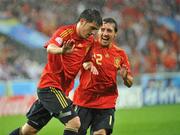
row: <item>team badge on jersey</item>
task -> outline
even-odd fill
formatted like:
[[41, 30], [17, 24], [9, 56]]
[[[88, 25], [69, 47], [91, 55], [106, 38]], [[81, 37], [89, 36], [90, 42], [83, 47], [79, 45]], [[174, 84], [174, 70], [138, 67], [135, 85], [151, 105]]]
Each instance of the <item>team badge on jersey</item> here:
[[117, 68], [121, 67], [120, 66], [121, 58], [119, 57], [115, 57], [114, 62], [114, 66]]

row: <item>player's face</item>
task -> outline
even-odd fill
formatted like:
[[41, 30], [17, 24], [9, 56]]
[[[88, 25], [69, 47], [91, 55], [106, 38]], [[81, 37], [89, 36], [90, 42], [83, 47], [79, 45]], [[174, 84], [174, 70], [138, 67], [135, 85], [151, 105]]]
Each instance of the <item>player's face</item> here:
[[93, 34], [94, 35], [99, 28], [95, 22], [87, 22], [86, 20], [82, 20], [84, 21], [81, 21], [81, 24], [79, 28], [79, 33], [80, 37], [85, 38], [87, 38]]
[[100, 28], [98, 32], [98, 39], [102, 46], [108, 46], [113, 42], [116, 35], [116, 33], [114, 29], [115, 28], [115, 24], [113, 23], [103, 23], [103, 24]]

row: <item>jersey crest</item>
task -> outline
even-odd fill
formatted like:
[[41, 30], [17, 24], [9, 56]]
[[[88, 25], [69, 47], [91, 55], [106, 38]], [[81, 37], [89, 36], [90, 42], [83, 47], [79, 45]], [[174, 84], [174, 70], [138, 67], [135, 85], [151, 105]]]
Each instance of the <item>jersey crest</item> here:
[[117, 68], [121, 67], [120, 66], [121, 58], [119, 57], [115, 57], [114, 62], [114, 66]]

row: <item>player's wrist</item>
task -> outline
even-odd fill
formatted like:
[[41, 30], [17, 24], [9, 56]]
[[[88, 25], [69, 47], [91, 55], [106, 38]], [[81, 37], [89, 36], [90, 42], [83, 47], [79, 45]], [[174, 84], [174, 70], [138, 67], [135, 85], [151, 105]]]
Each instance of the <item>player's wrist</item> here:
[[63, 54], [64, 52], [62, 47], [60, 47], [58, 52], [59, 54]]
[[128, 72], [126, 72], [123, 77], [124, 80], [127, 80], [128, 76]]
[[130, 75], [129, 74], [125, 80], [124, 79], [124, 84], [129, 87], [131, 87], [133, 83], [133, 77]]
[[83, 67], [86, 71], [87, 70], [91, 69], [91, 62], [85, 62], [83, 63]]

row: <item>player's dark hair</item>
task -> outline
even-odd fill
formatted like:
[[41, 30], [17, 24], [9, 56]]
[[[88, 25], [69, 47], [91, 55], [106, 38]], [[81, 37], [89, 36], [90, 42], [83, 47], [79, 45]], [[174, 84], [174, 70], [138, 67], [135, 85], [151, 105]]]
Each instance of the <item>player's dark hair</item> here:
[[112, 23], [115, 25], [114, 29], [116, 33], [118, 30], [118, 26], [116, 21], [112, 18], [104, 18], [103, 21], [103, 23]]
[[82, 18], [86, 19], [88, 22], [94, 22], [99, 26], [103, 25], [102, 24], [102, 18], [99, 11], [95, 9], [85, 9], [80, 15], [78, 21]]

